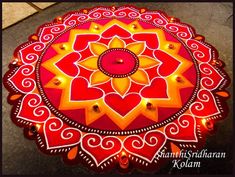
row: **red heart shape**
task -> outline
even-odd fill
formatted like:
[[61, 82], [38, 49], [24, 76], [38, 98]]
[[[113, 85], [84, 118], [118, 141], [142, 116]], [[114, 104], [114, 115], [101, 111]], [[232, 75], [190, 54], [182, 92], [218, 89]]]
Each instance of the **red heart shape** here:
[[116, 137], [112, 136], [107, 136], [107, 137], [92, 133], [89, 133], [84, 136], [81, 143], [81, 148], [88, 154], [92, 157], [96, 164], [98, 166], [111, 157], [115, 155], [120, 152], [122, 148], [122, 144], [120, 140]]
[[196, 116], [201, 117], [209, 117], [213, 115], [219, 114], [220, 112], [218, 107], [217, 107], [215, 99], [210, 91], [206, 90], [199, 90], [197, 94], [197, 97], [195, 101], [190, 107], [191, 112]]
[[161, 132], [157, 130], [153, 130], [155, 131], [150, 131], [144, 134], [144, 135], [143, 139], [142, 136], [138, 135], [131, 135], [126, 138], [123, 143], [125, 149], [130, 153], [141, 158], [142, 158], [151, 163], [152, 161], [159, 151], [164, 145], [166, 141], [165, 135]]
[[73, 52], [69, 54], [64, 57], [54, 64], [61, 70], [61, 71], [70, 76], [75, 77], [79, 72], [79, 71], [78, 67], [73, 63], [79, 60], [80, 58], [80, 54], [75, 52]]
[[169, 139], [177, 141], [181, 141], [185, 142], [186, 141], [193, 142], [197, 142], [196, 131], [196, 124], [194, 118], [190, 115], [181, 115], [178, 119], [173, 122], [166, 125], [164, 130], [167, 137]]
[[159, 44], [158, 39], [156, 35], [157, 34], [152, 33], [154, 34], [148, 33], [138, 33], [140, 34], [135, 34], [133, 35], [133, 39], [137, 40], [138, 41], [145, 41], [147, 46], [152, 49], [154, 49], [158, 48]]
[[34, 73], [35, 69], [32, 65], [22, 65], [8, 80], [12, 83], [14, 87], [16, 87], [20, 92], [27, 93], [31, 92], [36, 86], [35, 79], [36, 81], [35, 72]]
[[85, 78], [81, 77], [78, 77], [74, 79], [71, 84], [71, 100], [77, 101], [88, 100], [92, 100], [101, 98], [103, 95], [103, 91], [100, 89], [95, 87], [89, 88], [88, 86], [88, 82]]
[[212, 67], [212, 66], [207, 63], [201, 63], [199, 66], [200, 71], [202, 71], [201, 74], [201, 84], [204, 88], [209, 89], [214, 89], [218, 87], [221, 83], [223, 79], [223, 78], [218, 72], [217, 70]]
[[73, 48], [75, 49], [73, 50], [79, 51], [85, 49], [88, 45], [88, 43], [92, 41], [96, 41], [99, 40], [100, 36], [99, 38], [99, 35], [93, 34], [86, 34], [84, 35], [76, 35], [76, 37]]
[[75, 145], [79, 143], [81, 138], [81, 133], [78, 129], [69, 127], [69, 126], [64, 123], [61, 119], [54, 117], [47, 120], [44, 125], [44, 129], [45, 139], [47, 147], [47, 149], [59, 148], [68, 147]]
[[141, 97], [137, 94], [133, 93], [131, 93], [122, 98], [119, 94], [112, 93], [107, 95], [106, 95], [104, 100], [106, 104], [110, 107], [116, 112], [122, 116], [124, 116], [137, 106], [140, 102], [141, 101]]
[[162, 78], [155, 78], [150, 82], [152, 83], [148, 86], [146, 86], [141, 90], [140, 94], [145, 98], [168, 98], [167, 92], [167, 88], [166, 81]]
[[180, 62], [168, 54], [164, 52], [159, 50], [155, 50], [154, 53], [155, 57], [160, 61], [162, 62], [159, 67], [158, 70], [159, 75], [163, 76], [167, 76], [173, 73], [178, 67], [180, 63]]
[[49, 119], [50, 114], [51, 114], [49, 109], [43, 104], [41, 97], [37, 94], [26, 94], [22, 100], [17, 117], [31, 122], [35, 122], [37, 123], [44, 122], [48, 117]]
[[102, 37], [108, 38], [112, 37], [116, 35], [120, 37], [130, 37], [131, 35], [129, 32], [120, 27], [116, 25], [113, 25], [112, 27], [108, 29], [104, 32], [102, 33]]

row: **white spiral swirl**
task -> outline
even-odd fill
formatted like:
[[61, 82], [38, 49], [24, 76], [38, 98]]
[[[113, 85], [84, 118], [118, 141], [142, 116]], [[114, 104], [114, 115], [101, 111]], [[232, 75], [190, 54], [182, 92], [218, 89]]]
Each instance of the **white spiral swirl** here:
[[[56, 120], [59, 120], [59, 124], [56, 123], [56, 122], [53, 122], [48, 127], [50, 131], [57, 131], [60, 130], [62, 127], [63, 126], [63, 122], [60, 119], [56, 119]], [[58, 126], [59, 126], [59, 127]], [[57, 127], [58, 127], [58, 128]]]
[[202, 94], [201, 97], [198, 93], [198, 99], [204, 102], [208, 102], [210, 99], [210, 97], [206, 94]]
[[185, 32], [178, 32], [177, 35], [178, 37], [183, 38], [187, 37], [188, 34]]
[[119, 12], [119, 13], [115, 15], [118, 17], [125, 17], [127, 14], [124, 12]]
[[142, 14], [141, 17], [143, 20], [151, 20], [153, 18], [152, 15], [146, 14]]
[[[67, 140], [72, 138], [74, 135], [75, 134], [70, 131], [68, 130], [71, 130], [71, 128], [67, 128], [65, 129], [61, 132], [61, 136], [63, 140], [64, 139]], [[70, 132], [65, 133], [67, 132], [66, 131], [68, 131]]]
[[105, 11], [104, 13], [103, 11], [103, 16], [108, 17], [109, 17], [113, 16], [113, 12], [111, 11]]
[[133, 18], [135, 18], [139, 17], [139, 13], [135, 12], [130, 12], [128, 15], [128, 17]]
[[22, 86], [28, 88], [32, 86], [36, 86], [36, 85], [35, 81], [31, 78], [24, 78], [21, 83], [22, 83]]
[[45, 44], [41, 43], [37, 44], [39, 45], [35, 45], [33, 49], [36, 51], [41, 51], [45, 48]]
[[179, 28], [175, 26], [168, 26], [168, 29], [172, 32], [178, 32], [179, 30]]
[[158, 18], [156, 18], [156, 20], [155, 18], [153, 22], [158, 25], [163, 25], [164, 23], [164, 21], [162, 19]]
[[26, 55], [26, 59], [30, 61], [36, 60], [34, 61], [38, 60], [39, 56], [37, 54], [33, 53], [30, 53]]
[[202, 86], [207, 88], [208, 87], [213, 86], [214, 82], [213, 79], [212, 79], [208, 77], [203, 77], [201, 80], [201, 84]]
[[211, 69], [207, 67], [203, 67], [201, 63], [199, 66], [201, 72], [206, 75], [211, 75], [213, 73]]
[[83, 14], [85, 15], [81, 15], [76, 19], [80, 22], [82, 22], [87, 20], [88, 19], [88, 15]]
[[[198, 50], [199, 48], [198, 44], [195, 43], [192, 43], [190, 45], [188, 45], [190, 49], [190, 48], [195, 50]], [[188, 44], [188, 43], [187, 43]]]
[[46, 111], [48, 114], [49, 110], [46, 106], [41, 106], [39, 107], [38, 107], [33, 110], [33, 114], [38, 117], [43, 116], [45, 113]]
[[139, 136], [136, 136], [138, 139], [132, 141], [132, 147], [136, 148], [134, 149], [139, 149], [143, 148], [144, 144], [142, 140]]
[[58, 34], [59, 33], [65, 29], [65, 26], [61, 25], [63, 26], [57, 26], [51, 29], [50, 32], [54, 34]]
[[35, 107], [39, 105], [41, 101], [40, 98], [37, 97], [37, 100], [36, 98], [32, 98], [32, 99], [28, 101], [28, 105], [31, 107]]
[[95, 12], [91, 14], [90, 13], [90, 18], [94, 18], [92, 19], [96, 18], [100, 18], [102, 16], [100, 12]]
[[76, 25], [76, 20], [71, 20], [66, 23], [70, 26], [72, 26]]
[[50, 42], [54, 37], [55, 36], [51, 34], [48, 34], [44, 35], [42, 39], [47, 42]]
[[203, 110], [204, 109], [204, 105], [200, 102], [196, 102], [194, 105], [196, 110], [199, 111]]
[[[34, 71], [34, 67], [31, 65], [23, 65], [21, 72], [22, 75], [26, 76], [30, 76]], [[26, 67], [27, 66], [29, 67]]]
[[[148, 142], [149, 146], [156, 146], [158, 144], [158, 140], [155, 136], [151, 136], [153, 137], [150, 137], [149, 142], [150, 142], [149, 144]], [[151, 144], [150, 145], [150, 143], [151, 143]]]
[[[108, 150], [112, 149], [114, 146], [115, 145], [113, 141], [109, 140], [107, 140], [108, 137], [102, 139], [99, 135], [97, 135], [95, 136], [99, 139], [97, 139], [94, 137], [89, 138], [87, 141], [88, 146], [94, 148], [99, 147], [97, 146], [101, 146], [103, 149]], [[105, 143], [104, 145], [102, 144], [104, 141]], [[93, 142], [93, 144], [96, 143], [95, 145], [92, 145]]]
[[201, 51], [194, 51], [193, 54], [194, 57], [198, 59], [199, 58], [204, 58], [205, 56], [205, 54]]
[[178, 124], [172, 123], [168, 125], [172, 125], [172, 128], [171, 126], [169, 130], [170, 134], [175, 135], [179, 133], [179, 127], [176, 125]]
[[[182, 126], [180, 127], [187, 128], [190, 124], [191, 123], [187, 120], [181, 120], [183, 121], [179, 120], [179, 124]], [[182, 122], [180, 122], [180, 121], [181, 121]]]

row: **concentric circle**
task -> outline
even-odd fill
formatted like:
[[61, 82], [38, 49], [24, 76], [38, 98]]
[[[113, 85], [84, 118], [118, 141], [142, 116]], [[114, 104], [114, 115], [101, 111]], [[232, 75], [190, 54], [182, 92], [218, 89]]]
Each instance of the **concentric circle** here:
[[98, 66], [101, 71], [105, 74], [111, 77], [117, 78], [121, 78], [129, 76], [136, 72], [139, 66], [139, 62], [138, 58], [134, 53], [127, 49], [123, 48], [111, 48], [113, 49], [109, 49], [101, 54], [99, 57], [98, 62]]

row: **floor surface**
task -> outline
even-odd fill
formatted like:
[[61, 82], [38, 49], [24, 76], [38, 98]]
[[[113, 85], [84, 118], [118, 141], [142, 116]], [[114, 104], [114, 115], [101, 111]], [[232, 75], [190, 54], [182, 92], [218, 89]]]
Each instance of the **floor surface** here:
[[[72, 166], [72, 167], [64, 164], [59, 156], [49, 156], [42, 153], [38, 150], [34, 142], [24, 138], [22, 129], [17, 127], [11, 122], [10, 115], [11, 106], [7, 103], [6, 98], [8, 93], [2, 85], [3, 89], [2, 122], [3, 148], [2, 167], [3, 173], [8, 175], [12, 174], [23, 175], [33, 174], [44, 175], [74, 175], [95, 174], [80, 165]], [[152, 10], [161, 10], [166, 12], [170, 16], [178, 17], [183, 22], [190, 24], [196, 29], [197, 33], [205, 36], [207, 42], [213, 45], [219, 51], [220, 57], [226, 64], [225, 69], [232, 79], [232, 56], [233, 12], [233, 3], [132, 3], [132, 5], [148, 8]], [[127, 3], [97, 3], [93, 2], [81, 3], [71, 2], [67, 3], [63, 2], [55, 5], [44, 10], [43, 12], [35, 14], [17, 24], [2, 31], [2, 43], [3, 49], [2, 60], [2, 73], [4, 74], [7, 70], [8, 63], [10, 62], [14, 49], [19, 45], [27, 40], [28, 36], [34, 33], [39, 25], [53, 20], [54, 18], [67, 12], [82, 8], [89, 8], [100, 5], [122, 5]], [[230, 109], [229, 117], [219, 124], [217, 133], [209, 137], [205, 148], [211, 151], [222, 151], [226, 152], [226, 159], [214, 159], [202, 160], [202, 167], [198, 169], [184, 169], [180, 170], [172, 169], [170, 164], [161, 170], [159, 173], [164, 174], [231, 174], [233, 165], [232, 156], [233, 144], [232, 139], [232, 127], [233, 123], [232, 116], [232, 97], [228, 102]], [[227, 90], [232, 94], [232, 84]], [[133, 174], [139, 174], [142, 172], [134, 171]], [[115, 171], [111, 171], [109, 174], [115, 173]]]

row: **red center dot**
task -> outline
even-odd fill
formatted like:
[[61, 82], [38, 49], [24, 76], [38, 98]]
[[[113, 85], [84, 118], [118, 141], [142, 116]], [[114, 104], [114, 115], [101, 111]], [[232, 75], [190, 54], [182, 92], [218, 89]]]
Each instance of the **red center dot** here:
[[139, 62], [138, 58], [134, 53], [127, 49], [123, 48], [113, 48], [107, 50], [100, 55], [98, 61], [98, 66], [101, 71], [105, 74], [111, 77], [120, 78], [129, 76], [136, 72], [139, 66]]

